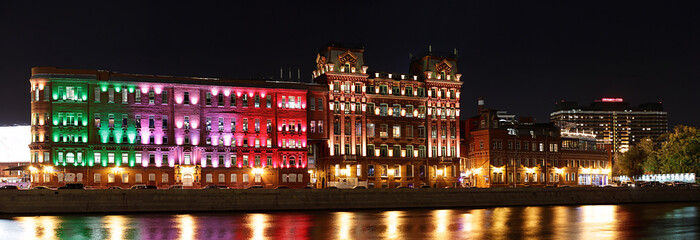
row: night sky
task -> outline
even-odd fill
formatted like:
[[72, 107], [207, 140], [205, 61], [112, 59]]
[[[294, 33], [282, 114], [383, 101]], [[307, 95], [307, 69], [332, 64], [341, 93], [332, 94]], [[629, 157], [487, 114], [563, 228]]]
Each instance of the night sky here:
[[0, 125], [29, 124], [30, 107], [29, 86], [30, 68], [36, 66], [54, 66], [63, 68], [100, 69], [129, 73], [233, 78], [238, 79], [279, 77], [280, 67], [295, 69], [300, 67], [303, 81], [310, 81], [317, 50], [332, 41], [365, 45], [365, 62], [371, 71], [408, 73], [409, 53], [416, 55], [425, 52], [430, 44], [434, 51], [450, 52], [456, 47], [459, 52], [459, 70], [463, 74], [462, 117], [476, 114], [476, 97], [484, 96], [487, 106], [526, 116], [534, 116], [538, 122], [547, 122], [556, 102], [567, 100], [586, 104], [603, 97], [621, 97], [635, 105], [646, 102], [662, 102], [669, 113], [669, 126], [680, 124], [699, 126], [700, 80], [700, 1], [621, 2], [595, 1], [516, 1], [512, 2], [478, 1], [435, 2], [431, 1], [334, 1], [234, 2], [172, 5], [147, 1], [108, 3], [103, 1], [76, 3], [52, 2], [4, 1], [0, 3], [0, 89]]

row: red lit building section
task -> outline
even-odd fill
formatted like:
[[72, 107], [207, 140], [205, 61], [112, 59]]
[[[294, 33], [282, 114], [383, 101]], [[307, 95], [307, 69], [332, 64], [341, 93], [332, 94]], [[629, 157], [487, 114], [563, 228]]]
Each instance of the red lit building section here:
[[307, 88], [306, 84], [287, 82], [230, 80], [209, 78], [153, 76], [90, 70], [75, 70], [51, 68], [33, 68], [31, 77], [32, 105], [32, 179], [33, 185], [60, 186], [66, 183], [81, 183], [98, 188], [115, 186], [126, 187], [142, 184], [165, 188], [175, 185], [192, 188], [214, 185], [242, 188], [257, 185], [269, 188], [283, 185], [296, 188], [307, 186], [310, 180], [307, 168]]

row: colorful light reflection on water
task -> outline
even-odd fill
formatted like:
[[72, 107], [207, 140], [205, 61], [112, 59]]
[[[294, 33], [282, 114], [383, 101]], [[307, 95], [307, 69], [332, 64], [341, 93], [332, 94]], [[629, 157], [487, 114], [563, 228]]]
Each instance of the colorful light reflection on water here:
[[698, 239], [700, 235], [700, 203], [684, 203], [680, 204], [656, 204], [516, 207], [507, 207], [476, 209], [414, 209], [398, 211], [390, 210], [282, 212], [252, 213], [204, 213], [171, 215], [163, 214], [118, 215], [97, 216], [81, 215], [0, 217], [0, 238], [5, 239], [302, 239], [523, 239], [618, 239], [659, 238]]

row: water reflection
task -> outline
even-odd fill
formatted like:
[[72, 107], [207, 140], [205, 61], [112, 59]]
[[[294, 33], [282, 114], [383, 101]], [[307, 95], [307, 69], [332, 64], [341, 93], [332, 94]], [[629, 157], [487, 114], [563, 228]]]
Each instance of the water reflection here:
[[420, 239], [603, 239], [666, 238], [697, 239], [700, 228], [700, 203], [656, 204], [576, 206], [507, 207], [480, 209], [447, 209], [431, 210], [417, 209], [401, 211], [372, 211], [332, 212], [328, 211], [253, 213], [216, 213], [169, 215], [164, 214], [150, 215], [64, 216], [45, 216], [0, 218], [0, 238], [5, 239], [204, 239]]

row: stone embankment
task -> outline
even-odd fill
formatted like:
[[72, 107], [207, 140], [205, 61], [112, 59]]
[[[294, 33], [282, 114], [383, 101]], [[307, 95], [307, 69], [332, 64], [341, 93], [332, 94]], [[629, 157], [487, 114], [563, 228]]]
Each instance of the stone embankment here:
[[0, 214], [35, 214], [167, 212], [226, 211], [257, 211], [302, 210], [428, 208], [486, 207], [501, 206], [566, 205], [647, 203], [664, 202], [700, 202], [700, 188], [685, 188], [660, 187], [656, 188], [537, 188], [463, 189], [249, 189], [158, 190], [152, 189], [136, 190], [8, 190], [0, 191]]

